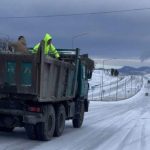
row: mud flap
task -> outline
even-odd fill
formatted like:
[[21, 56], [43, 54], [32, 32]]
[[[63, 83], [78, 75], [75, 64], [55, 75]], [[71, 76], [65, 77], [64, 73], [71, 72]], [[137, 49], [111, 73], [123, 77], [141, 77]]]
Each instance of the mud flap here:
[[43, 118], [42, 114], [37, 114], [39, 115], [27, 115], [23, 116], [23, 122], [26, 123], [30, 124], [34, 124], [34, 125], [41, 122], [44, 122], [44, 116]]

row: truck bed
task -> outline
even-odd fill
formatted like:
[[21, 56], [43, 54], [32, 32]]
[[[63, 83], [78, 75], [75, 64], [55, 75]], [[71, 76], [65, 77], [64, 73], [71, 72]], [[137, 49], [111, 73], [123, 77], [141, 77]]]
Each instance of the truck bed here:
[[28, 54], [24, 55], [20, 54], [0, 54], [0, 96], [2, 97], [10, 94], [21, 98], [22, 96], [26, 97], [27, 100], [32, 100], [41, 102], [60, 101], [71, 99], [74, 97], [75, 88], [74, 84], [75, 78], [75, 64], [72, 64], [68, 62], [62, 61], [60, 61], [48, 56], [36, 54]]

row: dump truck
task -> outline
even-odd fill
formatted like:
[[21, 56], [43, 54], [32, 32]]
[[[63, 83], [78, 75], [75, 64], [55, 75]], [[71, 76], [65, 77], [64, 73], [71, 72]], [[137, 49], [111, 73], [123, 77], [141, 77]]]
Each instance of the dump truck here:
[[49, 140], [54, 136], [58, 137], [62, 134], [65, 126], [65, 120], [71, 119], [74, 128], [80, 128], [82, 125], [84, 117], [84, 112], [88, 111], [89, 104], [88, 97], [88, 90], [89, 86], [88, 81], [91, 77], [94, 66], [94, 62], [89, 58], [87, 54], [83, 55], [80, 55], [80, 49], [58, 49], [60, 55], [61, 60], [56, 59], [50, 56], [44, 55], [44, 41], [42, 41], [37, 54], [20, 54], [13, 52], [0, 51], [0, 131], [7, 132], [11, 132], [16, 127], [24, 127], [29, 138], [35, 140], [40, 140], [45, 141]]

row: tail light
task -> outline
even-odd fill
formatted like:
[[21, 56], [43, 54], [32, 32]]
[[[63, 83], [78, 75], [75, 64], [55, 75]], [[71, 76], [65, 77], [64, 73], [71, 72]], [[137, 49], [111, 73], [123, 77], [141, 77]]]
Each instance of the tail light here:
[[28, 107], [28, 111], [33, 112], [41, 112], [41, 108], [36, 106], [37, 107], [33, 106], [29, 106], [31, 107]]

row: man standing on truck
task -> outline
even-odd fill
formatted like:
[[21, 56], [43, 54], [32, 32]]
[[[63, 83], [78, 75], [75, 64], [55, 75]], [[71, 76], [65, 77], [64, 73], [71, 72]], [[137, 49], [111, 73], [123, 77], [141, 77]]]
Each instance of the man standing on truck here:
[[21, 53], [25, 54], [29, 52], [28, 51], [26, 45], [26, 40], [24, 36], [20, 36], [19, 35], [18, 40], [19, 41], [10, 43], [9, 44], [10, 49], [14, 50], [14, 52]]
[[[50, 55], [48, 54], [52, 55], [51, 54], [55, 56], [56, 59], [57, 57], [57, 60], [60, 56], [54, 45], [52, 43], [52, 36], [50, 34], [46, 33], [46, 34], [43, 40], [44, 40], [45, 44], [44, 49], [44, 54], [46, 55]], [[33, 53], [37, 53], [38, 49], [40, 45], [40, 43], [39, 43], [35, 45], [33, 49]]]

